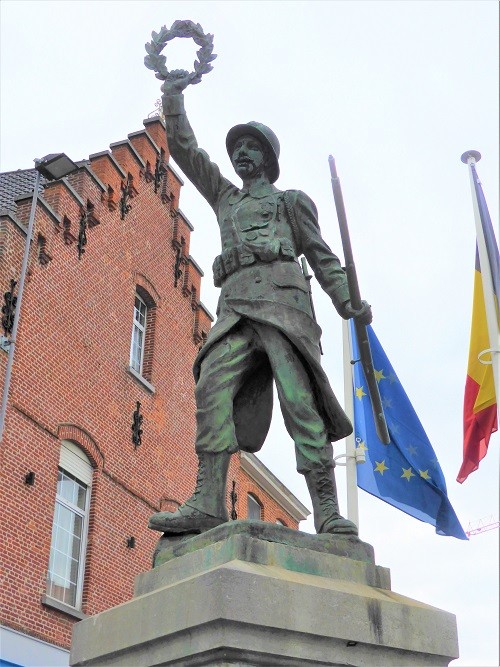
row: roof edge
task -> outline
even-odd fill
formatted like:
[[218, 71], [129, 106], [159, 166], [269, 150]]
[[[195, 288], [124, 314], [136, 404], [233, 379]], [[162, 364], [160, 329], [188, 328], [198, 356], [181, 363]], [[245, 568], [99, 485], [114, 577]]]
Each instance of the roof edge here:
[[301, 503], [298, 499], [268, 468], [253, 454], [242, 452], [240, 460], [242, 469], [253, 479], [296, 520], [299, 522], [306, 519], [311, 513], [309, 509]]

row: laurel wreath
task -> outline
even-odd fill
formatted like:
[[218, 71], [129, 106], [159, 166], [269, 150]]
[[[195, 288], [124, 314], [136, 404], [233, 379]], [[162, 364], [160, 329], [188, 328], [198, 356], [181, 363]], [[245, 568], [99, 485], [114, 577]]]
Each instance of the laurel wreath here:
[[[200, 83], [202, 75], [210, 72], [214, 67], [209, 63], [217, 57], [213, 52], [213, 35], [204, 33], [200, 25], [188, 20], [176, 20], [169, 31], [164, 25], [158, 33], [152, 31], [152, 41], [144, 45], [148, 55], [143, 59], [146, 67], [156, 72], [155, 76], [162, 80], [173, 80], [182, 76], [188, 75], [190, 84]], [[192, 38], [197, 45], [201, 47], [196, 53], [198, 59], [194, 61], [194, 71], [188, 74], [185, 70], [175, 70], [170, 73], [166, 66], [166, 57], [160, 54], [167, 43], [176, 37], [185, 38]]]

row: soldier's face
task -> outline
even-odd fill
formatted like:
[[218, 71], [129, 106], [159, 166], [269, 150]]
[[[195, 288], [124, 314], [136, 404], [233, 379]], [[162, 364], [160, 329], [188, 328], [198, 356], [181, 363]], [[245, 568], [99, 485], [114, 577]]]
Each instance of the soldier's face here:
[[266, 165], [266, 153], [264, 148], [260, 141], [251, 135], [242, 135], [236, 142], [234, 146], [231, 161], [236, 172], [242, 179], [254, 177], [264, 173]]

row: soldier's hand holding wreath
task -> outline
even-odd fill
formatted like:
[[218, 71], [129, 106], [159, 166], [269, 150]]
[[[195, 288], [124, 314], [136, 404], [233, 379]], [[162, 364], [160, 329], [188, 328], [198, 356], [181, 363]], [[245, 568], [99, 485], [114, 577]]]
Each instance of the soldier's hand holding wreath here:
[[[159, 33], [152, 32], [152, 41], [145, 45], [147, 54], [144, 60], [146, 67], [156, 72], [155, 76], [164, 81], [161, 88], [165, 97], [180, 94], [190, 84], [196, 84], [200, 82], [202, 76], [213, 69], [211, 62], [217, 57], [213, 52], [213, 35], [204, 33], [200, 25], [187, 20], [182, 21], [175, 21], [169, 30], [164, 25]], [[194, 71], [190, 73], [184, 69], [169, 71], [166, 65], [166, 57], [161, 54], [167, 43], [177, 37], [193, 39], [196, 44], [200, 47], [196, 53], [197, 58], [194, 62]]]
[[191, 76], [189, 72], [185, 70], [180, 69], [171, 71], [161, 87], [164, 96], [176, 95], [182, 93], [187, 86], [191, 83]]

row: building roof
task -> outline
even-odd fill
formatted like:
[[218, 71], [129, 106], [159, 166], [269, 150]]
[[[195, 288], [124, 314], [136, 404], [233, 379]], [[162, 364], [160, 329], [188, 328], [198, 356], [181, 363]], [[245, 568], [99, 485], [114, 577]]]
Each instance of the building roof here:
[[[15, 213], [17, 208], [15, 201], [18, 197], [33, 192], [36, 178], [36, 171], [34, 168], [24, 170], [20, 169], [15, 171], [0, 173], [0, 210]], [[47, 181], [43, 176], [41, 176], [39, 193], [43, 192], [44, 187]]]
[[253, 454], [242, 451], [240, 460], [242, 469], [253, 478], [256, 483], [272, 497], [298, 522], [306, 519], [311, 513], [289, 489]]

